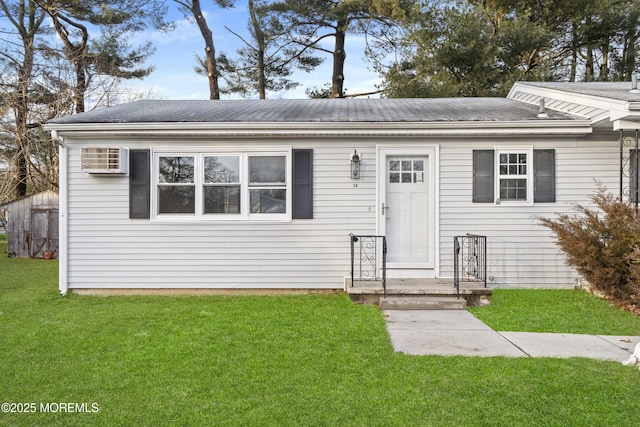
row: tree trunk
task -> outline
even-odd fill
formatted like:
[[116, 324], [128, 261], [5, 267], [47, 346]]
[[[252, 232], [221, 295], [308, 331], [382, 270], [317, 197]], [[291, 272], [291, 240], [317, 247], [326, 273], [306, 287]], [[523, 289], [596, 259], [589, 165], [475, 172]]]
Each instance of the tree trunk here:
[[[590, 43], [587, 47], [585, 65], [585, 81], [589, 82], [594, 81], [595, 72], [594, 68], [594, 64], [593, 49]], [[588, 29], [592, 24], [592, 20], [590, 16], [587, 16], [585, 21]]]
[[587, 46], [585, 66], [585, 81], [590, 82], [594, 81], [594, 63], [593, 50], [591, 46]]
[[[85, 111], [85, 93], [87, 89], [86, 66], [86, 51], [88, 44], [89, 33], [86, 27], [66, 17], [59, 14], [57, 8], [46, 8], [47, 12], [51, 18], [57, 33], [64, 43], [64, 51], [68, 59], [74, 66], [76, 80], [73, 92], [74, 93], [75, 109], [76, 113], [80, 113]], [[73, 34], [79, 32], [81, 35], [81, 41], [75, 45], [69, 37], [71, 33], [61, 21], [72, 27]]]
[[600, 67], [599, 76], [598, 80], [603, 81], [607, 81], [609, 76], [609, 68], [608, 64], [609, 54], [609, 37], [606, 37], [603, 42], [601, 49], [602, 53], [602, 61]]
[[14, 107], [16, 122], [16, 133], [15, 137], [16, 149], [15, 159], [16, 175], [15, 197], [18, 198], [25, 196], [27, 192], [27, 174], [28, 138], [27, 131], [28, 133], [29, 88], [33, 66], [33, 60], [34, 52], [33, 39], [22, 39], [24, 56], [22, 63], [19, 68], [18, 78], [16, 90], [16, 98]]
[[260, 25], [259, 19], [256, 14], [255, 6], [253, 0], [248, 0], [248, 5], [252, 27], [254, 32], [255, 39], [257, 43], [257, 53], [258, 67], [257, 71], [258, 83], [258, 93], [260, 99], [266, 99], [266, 84], [265, 61], [265, 36]]
[[29, 26], [25, 28], [23, 19], [25, 14], [21, 14], [20, 19], [14, 21], [20, 34], [22, 45], [22, 60], [18, 68], [18, 75], [15, 99], [13, 107], [16, 118], [16, 132], [15, 137], [16, 151], [15, 160], [16, 174], [15, 197], [19, 198], [27, 195], [28, 165], [28, 157], [29, 153], [28, 142], [29, 98], [29, 89], [32, 78], [35, 51], [34, 40], [42, 19], [37, 19], [38, 14], [35, 5], [30, 1], [25, 9], [23, 2], [21, 11], [26, 14]]
[[622, 52], [620, 68], [617, 72], [621, 81], [629, 81], [635, 70], [635, 59], [637, 56], [637, 51], [640, 39], [640, 32], [635, 25], [640, 19], [640, 15], [636, 14], [629, 17], [629, 25], [625, 32]]
[[344, 98], [344, 66], [346, 58], [345, 46], [346, 30], [349, 22], [345, 19], [340, 19], [337, 24], [335, 38], [335, 46], [333, 54], [333, 70], [332, 77], [331, 98]]
[[191, 9], [197, 24], [204, 39], [205, 43], [205, 61], [207, 69], [207, 75], [209, 83], [210, 99], [215, 100], [220, 99], [218, 80], [218, 74], [215, 55], [215, 51], [212, 32], [209, 28], [202, 12], [199, 0], [192, 0], [192, 5]]
[[578, 56], [578, 24], [574, 21], [572, 22], [571, 45], [571, 57], [570, 74], [569, 81], [574, 83], [576, 79]]
[[26, 156], [27, 156], [27, 149], [26, 136], [18, 134], [16, 137], [16, 151], [14, 165], [16, 169], [16, 177], [15, 175], [16, 182], [14, 194], [17, 199], [25, 196], [27, 192], [27, 175], [28, 168]]
[[265, 72], [264, 49], [258, 50], [258, 87], [259, 99], [266, 99], [266, 79]]
[[74, 64], [76, 69], [76, 85], [74, 89], [75, 107], [76, 113], [80, 113], [85, 111], [85, 93], [87, 89], [86, 86], [86, 80], [85, 67], [83, 61], [79, 63]]

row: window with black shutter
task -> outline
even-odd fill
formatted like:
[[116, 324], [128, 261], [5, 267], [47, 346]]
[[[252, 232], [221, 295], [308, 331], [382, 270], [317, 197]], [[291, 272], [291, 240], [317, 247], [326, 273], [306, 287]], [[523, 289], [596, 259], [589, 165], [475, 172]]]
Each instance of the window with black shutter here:
[[472, 199], [474, 203], [517, 204], [555, 202], [556, 197], [555, 184], [555, 150], [551, 149], [534, 150], [522, 148], [506, 148], [495, 150], [473, 150], [473, 192]]
[[[145, 181], [134, 172], [131, 178], [131, 207], [132, 217], [145, 218], [162, 221], [289, 221], [295, 218], [313, 218], [312, 171], [312, 150], [292, 150], [286, 146], [278, 146], [242, 151], [230, 146], [205, 149], [198, 151], [182, 151], [172, 148], [152, 150], [150, 158], [142, 159], [137, 153], [132, 154], [132, 164], [139, 162], [145, 166]], [[141, 197], [144, 193], [146, 197], [144, 208]]]

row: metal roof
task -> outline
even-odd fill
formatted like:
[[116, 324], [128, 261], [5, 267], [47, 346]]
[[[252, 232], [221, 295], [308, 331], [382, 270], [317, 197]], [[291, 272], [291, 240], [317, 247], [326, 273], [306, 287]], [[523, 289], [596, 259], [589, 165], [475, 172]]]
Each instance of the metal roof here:
[[494, 122], [564, 120], [581, 119], [577, 116], [560, 112], [547, 111], [548, 118], [537, 118], [538, 107], [517, 101], [501, 98], [416, 98], [412, 99], [301, 99], [243, 100], [145, 100], [91, 111], [51, 120], [49, 124], [128, 123], [280, 123], [295, 122], [303, 123], [430, 122]]

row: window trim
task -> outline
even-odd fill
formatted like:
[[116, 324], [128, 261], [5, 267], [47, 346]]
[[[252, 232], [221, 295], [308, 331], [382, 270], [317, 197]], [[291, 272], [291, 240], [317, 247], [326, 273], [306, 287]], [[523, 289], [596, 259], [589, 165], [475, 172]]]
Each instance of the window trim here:
[[[292, 218], [292, 146], [280, 146], [265, 147], [247, 146], [241, 148], [225, 146], [215, 147], [151, 147], [151, 221], [158, 222], [227, 222], [231, 221], [274, 222], [290, 222]], [[158, 214], [159, 158], [166, 156], [195, 156], [195, 198], [196, 210], [195, 214]], [[241, 209], [240, 214], [204, 214], [204, 157], [218, 156], [232, 156], [236, 155], [240, 157], [240, 185], [241, 193], [240, 197]], [[265, 213], [250, 213], [250, 201], [248, 169], [248, 159], [252, 156], [285, 156], [285, 172], [286, 212], [281, 214]]]
[[[533, 146], [494, 146], [494, 205], [517, 206], [530, 206], [534, 205], [534, 167]], [[500, 154], [527, 154], [527, 171], [526, 175], [516, 175], [519, 177], [525, 176], [527, 181], [526, 194], [526, 200], [501, 200], [500, 195], [500, 185], [501, 179], [509, 179], [504, 177], [509, 176], [500, 174]]]

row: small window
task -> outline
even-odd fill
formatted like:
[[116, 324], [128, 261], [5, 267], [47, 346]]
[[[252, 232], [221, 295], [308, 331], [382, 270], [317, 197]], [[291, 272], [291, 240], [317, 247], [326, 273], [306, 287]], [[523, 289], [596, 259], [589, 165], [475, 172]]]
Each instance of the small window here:
[[500, 153], [499, 173], [500, 185], [500, 200], [506, 200], [527, 201], [527, 154], [522, 153], [518, 154], [514, 154]]
[[507, 203], [533, 203], [532, 171], [531, 162], [532, 158], [532, 154], [530, 149], [525, 150], [519, 149], [497, 149], [496, 179], [496, 185], [498, 189], [498, 196], [496, 200], [496, 204]]

